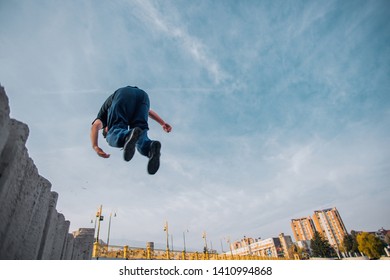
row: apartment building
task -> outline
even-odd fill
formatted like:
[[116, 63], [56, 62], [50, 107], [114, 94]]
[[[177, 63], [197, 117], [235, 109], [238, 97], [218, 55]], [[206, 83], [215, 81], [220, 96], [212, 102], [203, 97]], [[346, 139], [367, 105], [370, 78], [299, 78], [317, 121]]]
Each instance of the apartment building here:
[[284, 233], [280, 233], [279, 236], [279, 238], [282, 250], [284, 257], [289, 258], [287, 259], [292, 259], [294, 258], [291, 248], [293, 245], [293, 241], [290, 235], [284, 235]]
[[250, 244], [245, 244], [244, 242], [238, 241], [234, 242], [235, 248], [232, 246], [230, 254], [234, 255], [243, 256], [250, 255], [254, 255], [264, 257], [277, 257], [282, 256], [280, 253], [281, 249], [281, 245], [278, 238], [269, 238], [264, 240], [257, 240]]
[[322, 236], [328, 240], [329, 244], [337, 250], [341, 248], [343, 241], [345, 235], [347, 235], [347, 231], [345, 226], [337, 209], [335, 207], [330, 209], [318, 210], [314, 211], [312, 219], [310, 216], [302, 218], [296, 219], [292, 219], [291, 223], [291, 227], [296, 241], [307, 241], [313, 239], [315, 231], [318, 231]]
[[319, 233], [328, 240], [329, 244], [334, 248], [339, 250], [342, 246], [344, 236], [348, 234], [345, 226], [337, 209], [335, 207], [330, 209], [318, 210], [314, 211], [313, 220], [316, 228]]
[[296, 219], [292, 219], [291, 226], [294, 237], [296, 241], [304, 241], [313, 239], [315, 230], [315, 226], [313, 221], [310, 216], [306, 217]]
[[244, 256], [248, 255], [252, 255], [264, 257], [271, 257], [275, 258], [278, 257], [293, 258], [293, 257], [289, 250], [293, 243], [292, 238], [281, 233], [278, 238], [269, 238], [262, 240], [244, 237], [242, 240], [236, 241], [231, 244], [231, 248], [230, 254], [235, 255]]

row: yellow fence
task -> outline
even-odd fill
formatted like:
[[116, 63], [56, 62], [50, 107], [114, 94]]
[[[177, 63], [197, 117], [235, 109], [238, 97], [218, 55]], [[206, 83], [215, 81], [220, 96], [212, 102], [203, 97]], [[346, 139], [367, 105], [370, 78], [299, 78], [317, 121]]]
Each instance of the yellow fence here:
[[106, 259], [147, 260], [284, 260], [287, 258], [281, 258], [252, 255], [241, 256], [237, 255], [212, 253], [206, 252], [205, 253], [163, 250], [153, 249], [149, 247], [145, 248], [141, 248], [125, 246], [109, 246], [95, 242], [94, 244], [92, 257], [95, 259]]

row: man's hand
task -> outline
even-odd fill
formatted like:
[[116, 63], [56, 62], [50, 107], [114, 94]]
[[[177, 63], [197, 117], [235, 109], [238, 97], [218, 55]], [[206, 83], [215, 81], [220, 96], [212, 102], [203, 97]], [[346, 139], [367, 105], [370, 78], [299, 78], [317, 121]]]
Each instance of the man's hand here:
[[171, 132], [172, 128], [169, 124], [165, 123], [162, 125], [163, 130], [167, 132], [167, 133]]
[[96, 146], [95, 145], [94, 149], [98, 155], [99, 156], [105, 158], [109, 158], [110, 156], [110, 154], [105, 153], [100, 147]]
[[110, 156], [110, 154], [105, 153], [98, 145], [98, 131], [103, 128], [103, 125], [100, 119], [96, 119], [92, 125], [90, 135], [91, 143], [94, 150], [99, 156], [105, 158], [109, 158]]
[[166, 122], [154, 111], [150, 109], [149, 112], [149, 116], [158, 123], [162, 126], [163, 130], [167, 132], [167, 133], [171, 132], [172, 128], [168, 123], [164, 123]]

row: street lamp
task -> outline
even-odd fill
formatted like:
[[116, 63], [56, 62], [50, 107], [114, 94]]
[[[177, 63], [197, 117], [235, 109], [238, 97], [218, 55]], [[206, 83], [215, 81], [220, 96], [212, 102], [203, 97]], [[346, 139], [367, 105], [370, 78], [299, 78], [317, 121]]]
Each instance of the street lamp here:
[[[110, 234], [111, 222], [112, 216], [112, 212], [110, 213], [109, 224], [108, 230], [107, 245], [107, 249], [108, 251], [109, 242]], [[114, 213], [114, 217], [116, 217], [116, 213]]]
[[230, 241], [230, 237], [229, 237], [225, 238], [225, 239], [230, 249], [231, 256], [233, 257], [232, 247]]
[[207, 235], [205, 231], [204, 230], [202, 237], [203, 238], [205, 243], [205, 247], [204, 248], [206, 253], [208, 251], [207, 244]]
[[220, 239], [220, 242], [222, 254], [225, 253], [223, 246], [222, 239]]
[[102, 205], [101, 205], [96, 214], [95, 227], [95, 231], [96, 229], [96, 219], [98, 222], [98, 228], [95, 242], [94, 243], [93, 252], [93, 256], [99, 259], [100, 254], [99, 241], [100, 226], [100, 222], [103, 221], [102, 210]]
[[188, 229], [187, 230], [183, 232], [183, 236], [184, 248], [184, 252], [186, 252], [186, 246], [185, 233], [187, 232], [188, 234], [189, 230]]
[[102, 205], [101, 205], [96, 215], [96, 217], [98, 221], [98, 228], [97, 233], [96, 242], [99, 243], [99, 239], [100, 227], [100, 222], [103, 221], [104, 217], [102, 215]]
[[169, 238], [168, 227], [168, 223], [167, 221], [165, 222], [164, 231], [166, 231], [166, 247], [167, 255], [167, 259], [170, 259], [169, 248]]

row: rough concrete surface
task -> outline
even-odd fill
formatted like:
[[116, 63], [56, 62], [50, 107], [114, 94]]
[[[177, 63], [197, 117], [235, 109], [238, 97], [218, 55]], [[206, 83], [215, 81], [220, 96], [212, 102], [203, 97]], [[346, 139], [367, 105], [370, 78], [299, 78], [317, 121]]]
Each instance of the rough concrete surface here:
[[48, 260], [73, 259], [82, 260], [91, 259], [94, 236], [94, 229], [81, 229], [71, 234], [69, 233], [70, 223], [63, 214], [57, 212], [56, 206], [59, 195], [51, 190], [51, 183], [40, 175], [33, 161], [29, 156], [26, 144], [29, 133], [29, 129], [27, 125], [19, 121], [10, 118], [9, 100], [4, 89], [0, 84], [0, 259], [25, 259], [29, 260], [44, 259]]

